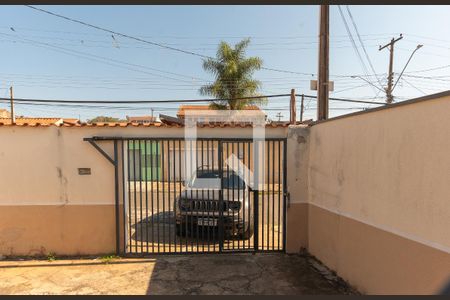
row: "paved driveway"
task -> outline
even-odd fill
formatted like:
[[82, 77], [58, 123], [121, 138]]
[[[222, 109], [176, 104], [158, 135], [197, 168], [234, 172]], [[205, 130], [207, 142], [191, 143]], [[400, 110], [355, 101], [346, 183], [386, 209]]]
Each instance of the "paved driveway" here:
[[[174, 202], [180, 192], [176, 193], [172, 184], [170, 190], [168, 184], [161, 185], [160, 189], [165, 188], [164, 196], [161, 192], [131, 192], [129, 204], [131, 206], [126, 216], [126, 228], [128, 252], [137, 253], [145, 252], [149, 253], [188, 252], [210, 252], [219, 251], [219, 239], [217, 231], [214, 235], [208, 228], [194, 226], [187, 229], [194, 232], [194, 237], [176, 236]], [[283, 246], [283, 219], [282, 198], [278, 193], [266, 192], [260, 196], [259, 207], [259, 250], [280, 250]], [[254, 235], [248, 239], [224, 239], [224, 249], [232, 250], [237, 249], [243, 250], [254, 248]], [[251, 214], [246, 214], [245, 219], [248, 223]], [[279, 187], [269, 187], [270, 191], [279, 189]], [[225, 212], [223, 216], [228, 217], [230, 212]], [[205, 191], [203, 196], [207, 197], [209, 191]], [[203, 211], [194, 211], [194, 215], [198, 213]], [[193, 199], [198, 196], [194, 192]], [[155, 191], [156, 184], [152, 184]], [[241, 213], [240, 217], [244, 218]]]
[[348, 294], [353, 292], [345, 283], [325, 271], [323, 267], [308, 256], [278, 254], [221, 254], [219, 255], [163, 256], [146, 259], [115, 259], [107, 262], [103, 259], [57, 260], [51, 262], [34, 260], [10, 261], [0, 261], [0, 294]]

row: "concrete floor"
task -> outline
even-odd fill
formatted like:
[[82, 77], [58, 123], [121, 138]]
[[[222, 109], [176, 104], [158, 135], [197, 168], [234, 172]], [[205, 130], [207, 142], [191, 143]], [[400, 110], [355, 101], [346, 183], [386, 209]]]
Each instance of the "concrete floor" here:
[[330, 273], [314, 259], [306, 255], [266, 254], [222, 254], [218, 255], [162, 255], [152, 258], [140, 259], [120, 258], [111, 260], [99, 259], [57, 259], [51, 262], [43, 260], [8, 260], [0, 261], [0, 294], [167, 294], [322, 294], [351, 294], [355, 292], [340, 279]]

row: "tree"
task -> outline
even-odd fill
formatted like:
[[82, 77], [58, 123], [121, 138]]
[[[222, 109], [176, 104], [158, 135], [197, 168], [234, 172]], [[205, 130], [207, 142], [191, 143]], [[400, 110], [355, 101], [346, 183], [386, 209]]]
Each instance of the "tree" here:
[[261, 86], [261, 82], [252, 78], [254, 71], [259, 70], [262, 66], [262, 59], [258, 57], [245, 58], [245, 51], [250, 42], [250, 39], [244, 39], [233, 47], [227, 43], [222, 41], [219, 45], [217, 52], [216, 59], [209, 58], [203, 61], [203, 69], [208, 72], [212, 73], [215, 77], [215, 82], [209, 85], [206, 85], [200, 88], [200, 94], [226, 100], [219, 100], [211, 103], [211, 107], [218, 109], [224, 109], [239, 110], [250, 104], [261, 104], [265, 103], [266, 99], [250, 99], [238, 100], [242, 98], [254, 96], [258, 96], [258, 91]]
[[89, 123], [93, 123], [100, 122], [100, 123], [107, 122], [120, 122], [125, 120], [121, 120], [118, 118], [111, 117], [105, 116], [98, 116], [94, 118], [86, 121]]

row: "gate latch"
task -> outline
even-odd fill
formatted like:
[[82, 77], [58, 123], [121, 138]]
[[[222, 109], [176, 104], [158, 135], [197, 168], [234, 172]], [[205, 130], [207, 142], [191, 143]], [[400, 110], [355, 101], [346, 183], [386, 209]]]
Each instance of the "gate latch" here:
[[285, 192], [285, 194], [284, 194], [286, 198], [287, 202], [287, 208], [291, 207], [290, 206], [290, 193], [289, 192]]

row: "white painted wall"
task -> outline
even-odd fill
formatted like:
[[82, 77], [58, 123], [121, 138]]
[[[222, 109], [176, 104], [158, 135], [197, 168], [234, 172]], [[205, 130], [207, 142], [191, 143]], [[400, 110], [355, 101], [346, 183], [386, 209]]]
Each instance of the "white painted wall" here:
[[[114, 204], [114, 167], [96, 149], [82, 138], [97, 136], [152, 137], [184, 137], [184, 128], [148, 127], [55, 127], [1, 126], [0, 134], [0, 205], [76, 205]], [[241, 138], [251, 138], [252, 128], [198, 128], [198, 137]], [[286, 137], [287, 128], [266, 128], [266, 137]], [[112, 155], [113, 150], [112, 141], [98, 142], [102, 147]], [[91, 168], [92, 175], [78, 175], [78, 168]]]
[[309, 203], [403, 236], [432, 246], [450, 253], [450, 96], [439, 98], [322, 123], [311, 127], [309, 157]]

